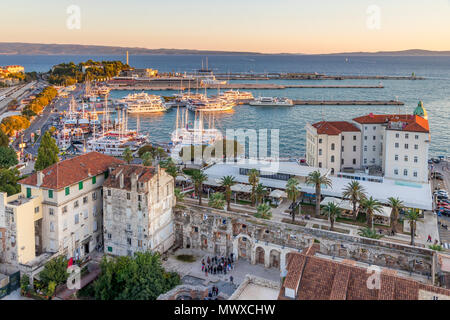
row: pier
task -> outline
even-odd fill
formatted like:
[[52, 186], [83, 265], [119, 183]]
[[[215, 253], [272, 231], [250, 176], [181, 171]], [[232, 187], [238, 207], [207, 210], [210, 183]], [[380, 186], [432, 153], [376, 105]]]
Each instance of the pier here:
[[[358, 89], [383, 89], [384, 85], [314, 85], [292, 84], [255, 83], [228, 83], [230, 84], [214, 85], [208, 85], [199, 87], [199, 89], [216, 89], [227, 90], [231, 89], [238, 90], [279, 90], [291, 88], [320, 89], [326, 88], [327, 89], [332, 88], [341, 89], [345, 88]], [[177, 85], [149, 85], [131, 85], [119, 86], [109, 85], [110, 90], [127, 90], [131, 91], [148, 90], [158, 91], [162, 90], [167, 91], [175, 91], [188, 90], [189, 87]], [[191, 86], [190, 90], [195, 90]]]
[[335, 106], [342, 105], [393, 105], [397, 106], [404, 105], [404, 102], [393, 100], [386, 101], [380, 100], [325, 100], [293, 100], [294, 105], [337, 105]]

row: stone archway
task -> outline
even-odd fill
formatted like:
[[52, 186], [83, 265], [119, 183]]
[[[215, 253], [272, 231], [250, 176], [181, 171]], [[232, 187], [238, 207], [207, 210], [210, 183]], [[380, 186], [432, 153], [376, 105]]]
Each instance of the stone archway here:
[[255, 251], [255, 264], [260, 264], [264, 265], [265, 263], [265, 249], [260, 246], [258, 246]]
[[270, 251], [269, 262], [270, 260], [269, 267], [272, 268], [280, 269], [280, 261], [281, 255], [280, 251], [273, 249]]
[[253, 239], [249, 236], [246, 234], [240, 234], [234, 238], [233, 243], [233, 255], [236, 262], [239, 258], [249, 259], [250, 260], [252, 259], [252, 255]]
[[187, 249], [191, 248], [191, 241], [190, 237], [186, 237], [186, 248], [189, 248]]

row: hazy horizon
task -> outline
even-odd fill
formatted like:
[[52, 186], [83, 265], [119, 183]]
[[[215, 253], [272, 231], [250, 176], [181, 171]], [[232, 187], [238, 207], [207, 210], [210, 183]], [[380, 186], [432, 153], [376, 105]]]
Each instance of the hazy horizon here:
[[153, 1], [131, 0], [126, 2], [99, 0], [95, 1], [43, 0], [39, 1], [18, 0], [0, 4], [0, 10], [5, 13], [0, 21], [0, 28], [5, 31], [0, 36], [0, 42], [95, 45], [155, 49], [175, 49], [269, 53], [308, 54], [327, 54], [353, 52], [399, 51], [414, 49], [437, 51], [449, 51], [450, 46], [445, 39], [450, 39], [450, 0], [427, 1], [423, 0], [400, 1], [376, 0], [346, 0], [339, 2], [331, 0], [311, 1], [279, 0], [275, 1], [265, 0], [230, 0], [225, 3], [215, 0], [194, 0], [190, 1], [170, 0], [163, 3]]

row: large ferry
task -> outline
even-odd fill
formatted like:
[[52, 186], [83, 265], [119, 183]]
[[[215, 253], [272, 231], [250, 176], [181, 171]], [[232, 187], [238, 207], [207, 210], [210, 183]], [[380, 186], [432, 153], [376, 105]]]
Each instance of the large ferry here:
[[94, 151], [113, 156], [122, 156], [125, 149], [128, 148], [133, 152], [137, 151], [141, 147], [149, 142], [147, 137], [144, 135], [138, 135], [136, 131], [126, 130], [128, 131], [120, 131], [112, 130], [102, 134], [101, 134], [88, 140], [86, 146], [86, 152]]
[[124, 103], [127, 107], [127, 113], [154, 113], [163, 112], [167, 111], [169, 107], [165, 104], [163, 102], [160, 96], [154, 95], [150, 95], [144, 92], [140, 93], [136, 93], [130, 94], [123, 99], [119, 100], [119, 103]]
[[262, 106], [279, 107], [283, 106], [287, 107], [291, 107], [294, 106], [293, 100], [291, 99], [286, 98], [268, 97], [259, 97], [250, 102], [249, 105], [254, 106]]

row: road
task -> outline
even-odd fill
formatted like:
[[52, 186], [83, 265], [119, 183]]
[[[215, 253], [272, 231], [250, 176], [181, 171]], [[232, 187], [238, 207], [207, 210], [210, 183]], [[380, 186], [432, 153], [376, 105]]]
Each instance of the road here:
[[[433, 164], [433, 171], [440, 172], [443, 176], [443, 180], [433, 180], [433, 190], [437, 189], [443, 189], [449, 191], [450, 183], [450, 162], [445, 160], [437, 164]], [[450, 253], [450, 229], [446, 229], [441, 226], [438, 226], [440, 241], [445, 249]], [[442, 217], [438, 217], [438, 221], [450, 227], [450, 217], [440, 216]]]
[[6, 97], [2, 100], [0, 102], [0, 113], [1, 113], [5, 112], [8, 104], [12, 101], [16, 99], [16, 100], [20, 100], [31, 94], [31, 89], [36, 86], [38, 82], [36, 81], [32, 81], [32, 82], [25, 84], [14, 86], [0, 92], [0, 96], [1, 96], [5, 95]]

